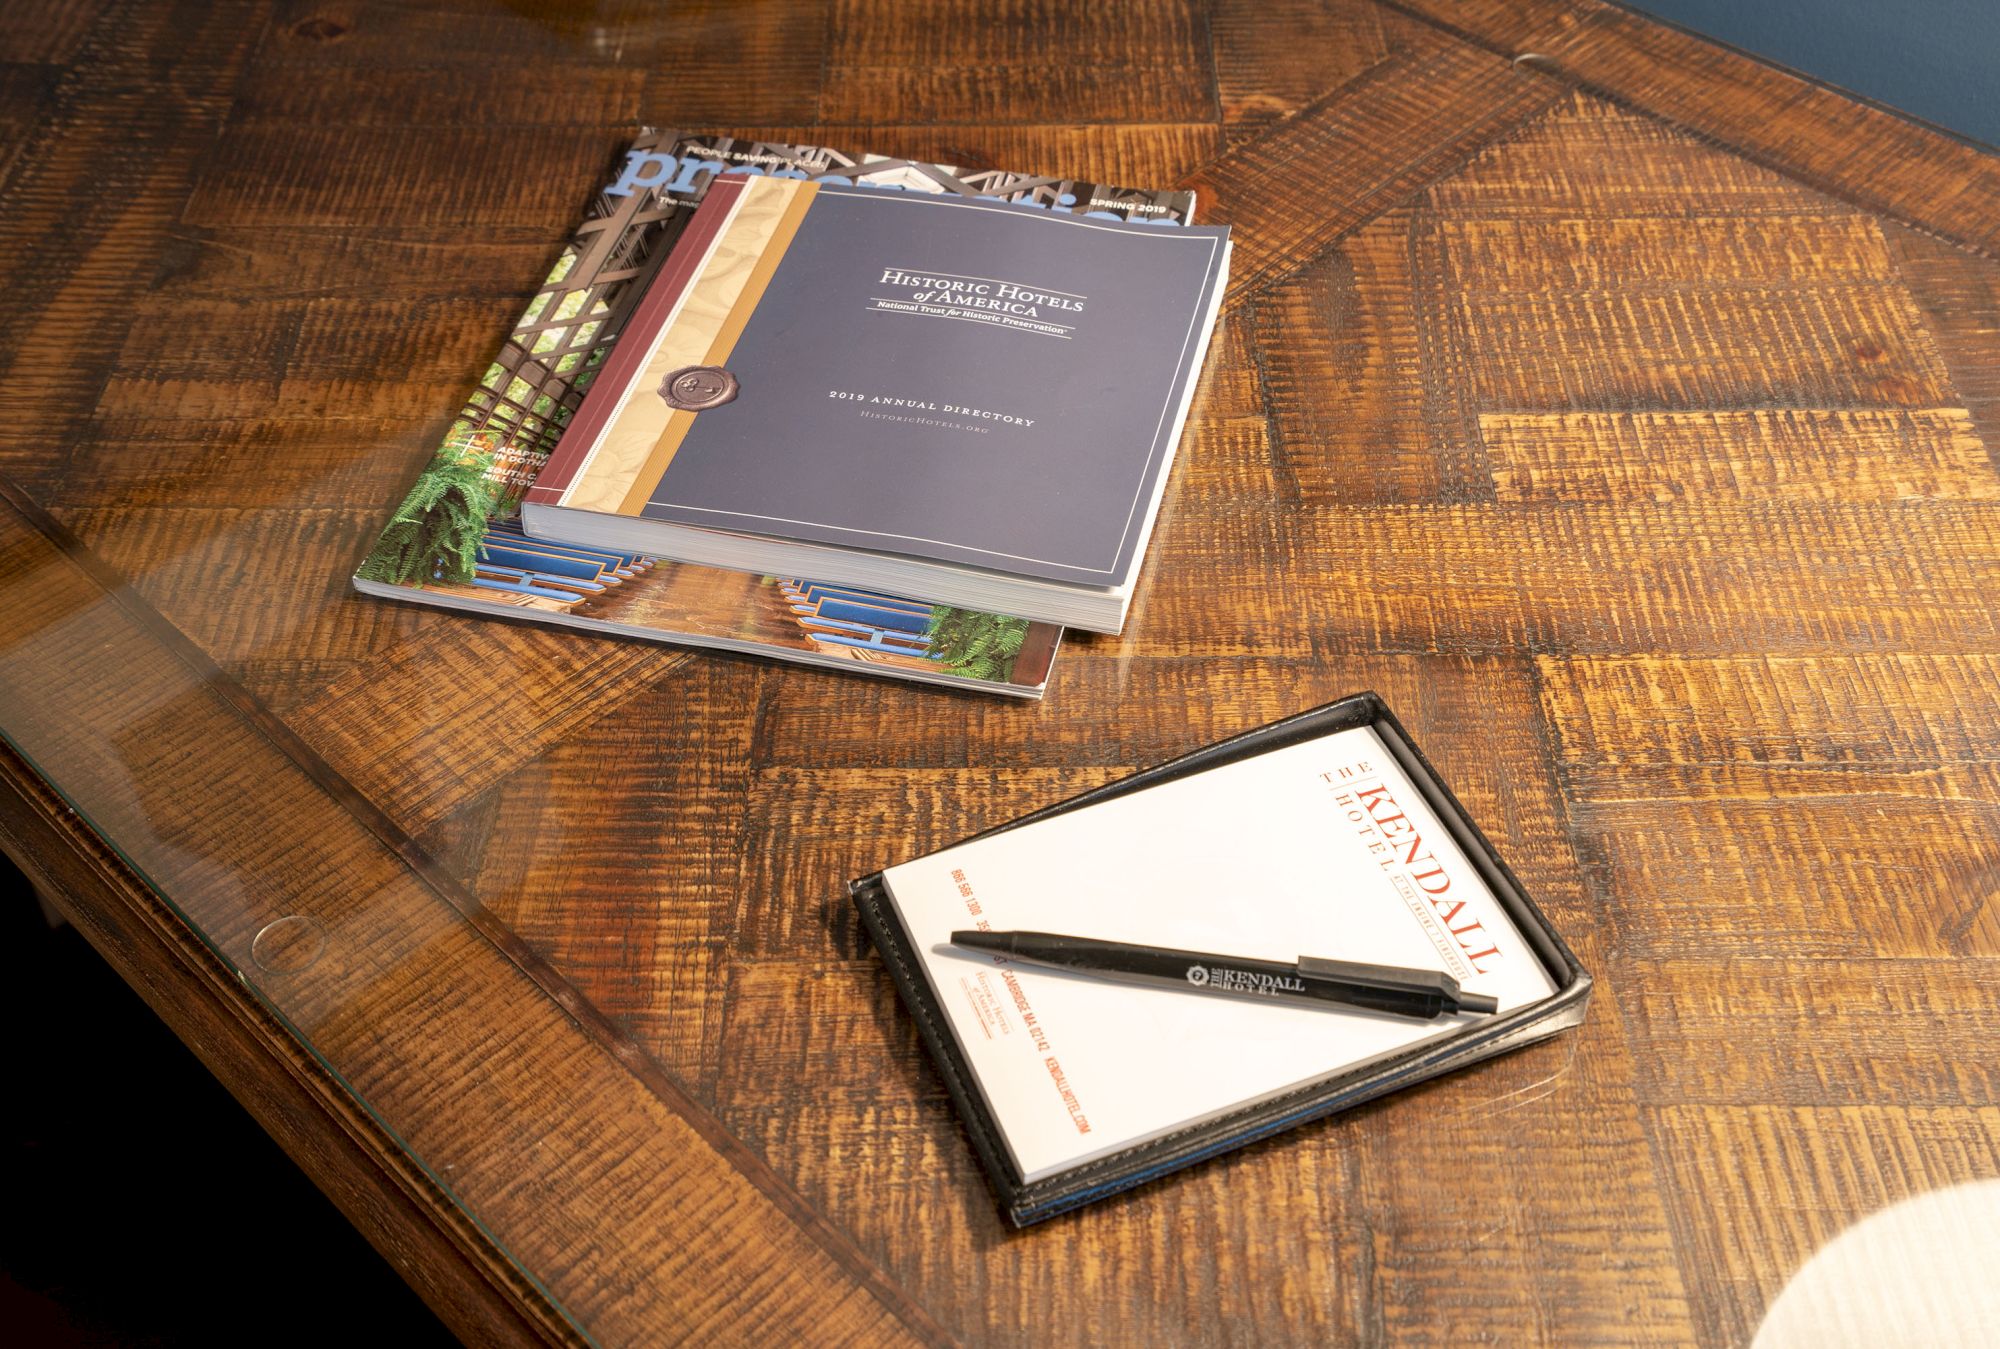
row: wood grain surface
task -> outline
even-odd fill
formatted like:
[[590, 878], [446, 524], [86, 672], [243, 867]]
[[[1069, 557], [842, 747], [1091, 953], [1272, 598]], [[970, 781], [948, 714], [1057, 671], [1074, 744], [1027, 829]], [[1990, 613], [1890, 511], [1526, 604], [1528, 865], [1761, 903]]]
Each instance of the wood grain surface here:
[[[2000, 1168], [2000, 287], [2000, 157], [1594, 0], [1156, 0], [1113, 6], [812, 0], [758, 5], [27, 0], [0, 11], [0, 296], [0, 837], [467, 1339], [617, 1343], [1740, 1344], [1813, 1249], [1875, 1209]], [[1238, 229], [1233, 285], [1125, 633], [1068, 641], [1038, 707], [457, 616], [357, 597], [346, 580], [634, 127], [647, 123], [1197, 190], [1202, 218]], [[1218, 737], [1365, 687], [1382, 691], [1601, 982], [1581, 1030], [1025, 1231], [1002, 1223], [946, 1097], [842, 893], [845, 880]]]

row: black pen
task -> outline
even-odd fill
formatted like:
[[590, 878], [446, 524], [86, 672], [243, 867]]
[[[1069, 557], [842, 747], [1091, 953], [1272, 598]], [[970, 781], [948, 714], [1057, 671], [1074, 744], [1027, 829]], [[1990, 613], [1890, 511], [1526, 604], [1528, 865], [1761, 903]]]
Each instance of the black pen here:
[[1338, 1005], [1425, 1019], [1453, 1013], [1497, 1013], [1497, 1000], [1489, 995], [1461, 992], [1458, 981], [1443, 972], [1340, 961], [1303, 956], [1292, 964], [1038, 932], [961, 930], [951, 933], [950, 944], [1022, 961], [1120, 981], [1185, 991], [1314, 1006]]

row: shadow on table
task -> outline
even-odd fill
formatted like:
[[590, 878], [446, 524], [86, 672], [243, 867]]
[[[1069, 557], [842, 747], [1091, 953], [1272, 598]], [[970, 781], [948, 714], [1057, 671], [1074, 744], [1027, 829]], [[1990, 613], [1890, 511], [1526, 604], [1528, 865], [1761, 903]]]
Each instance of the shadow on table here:
[[71, 927], [51, 928], [24, 878], [0, 856], [0, 1003], [6, 1027], [11, 1105], [0, 1131], [7, 1214], [0, 1226], [0, 1324], [14, 1343], [45, 1345], [353, 1344], [388, 1335], [400, 1346], [451, 1345], [457, 1342], [227, 1092]]

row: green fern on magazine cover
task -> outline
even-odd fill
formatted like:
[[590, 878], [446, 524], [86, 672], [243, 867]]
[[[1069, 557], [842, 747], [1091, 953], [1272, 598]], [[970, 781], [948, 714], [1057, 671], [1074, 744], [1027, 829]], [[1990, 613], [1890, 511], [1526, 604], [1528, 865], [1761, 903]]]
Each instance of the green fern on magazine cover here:
[[934, 606], [927, 630], [933, 657], [957, 675], [980, 680], [1002, 680], [1007, 678], [1023, 646], [1029, 626], [1028, 620], [943, 606]]
[[498, 488], [486, 477], [492, 456], [449, 441], [445, 451], [421, 474], [357, 573], [362, 578], [392, 584], [424, 584], [433, 579], [456, 584], [469, 583], [474, 578], [479, 544], [498, 499]]

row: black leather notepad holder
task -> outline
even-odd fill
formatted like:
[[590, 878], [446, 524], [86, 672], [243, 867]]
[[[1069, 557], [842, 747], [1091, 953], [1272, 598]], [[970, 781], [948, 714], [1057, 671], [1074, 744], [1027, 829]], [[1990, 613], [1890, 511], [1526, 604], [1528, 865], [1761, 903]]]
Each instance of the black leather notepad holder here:
[[1372, 727], [1437, 813], [1546, 968], [1557, 992], [1544, 1002], [1485, 1020], [1461, 1033], [1308, 1085], [1035, 1181], [1024, 1183], [999, 1132], [998, 1125], [918, 964], [909, 936], [877, 872], [850, 882], [850, 893], [961, 1114], [972, 1143], [1011, 1222], [1025, 1226], [1243, 1145], [1550, 1035], [1582, 1020], [1592, 981], [1378, 695], [1366, 691], [1227, 739], [1021, 818], [988, 833], [1000, 832], [1279, 748], [1357, 727]]

